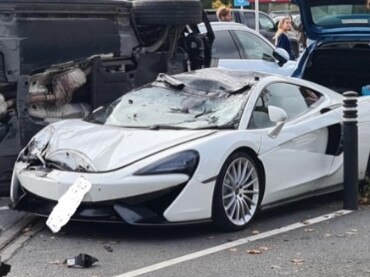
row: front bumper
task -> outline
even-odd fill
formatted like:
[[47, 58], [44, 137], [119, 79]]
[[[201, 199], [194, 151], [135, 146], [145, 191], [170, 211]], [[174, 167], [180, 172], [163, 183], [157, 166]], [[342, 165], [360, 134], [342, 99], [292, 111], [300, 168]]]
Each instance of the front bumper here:
[[92, 183], [90, 191], [86, 194], [72, 220], [123, 222], [131, 224], [188, 224], [192, 222], [210, 221], [212, 213], [212, 203], [215, 181], [204, 183], [194, 176], [190, 179], [186, 174], [171, 174], [147, 176], [136, 176], [132, 174], [137, 171], [137, 167], [128, 167], [118, 171], [99, 173], [89, 173], [69, 172], [54, 170], [46, 170], [42, 168], [31, 168], [28, 163], [19, 162], [15, 163], [11, 185], [11, 198], [14, 209], [26, 211], [44, 216], [49, 216], [52, 209], [60, 198], [69, 188], [77, 178], [81, 176]]
[[21, 162], [17, 162], [14, 167], [11, 185], [11, 198], [13, 202], [17, 202], [16, 196], [20, 187], [29, 192], [39, 197], [53, 201], [58, 201], [63, 194], [67, 191], [77, 178], [82, 177], [91, 182], [92, 186], [91, 190], [86, 194], [82, 201], [84, 203], [104, 202], [138, 196], [172, 188], [189, 181], [189, 177], [184, 174], [171, 174], [143, 176], [136, 176], [132, 174], [138, 170], [136, 168], [126, 169], [102, 173], [88, 173], [74, 172], [55, 170], [48, 170], [42, 167], [31, 168], [27, 163]]
[[164, 216], [165, 211], [179, 195], [190, 179], [186, 174], [175, 174], [148, 176], [134, 176], [130, 171], [122, 172], [110, 172], [97, 174], [59, 171], [42, 168], [33, 168], [23, 162], [17, 162], [14, 168], [11, 184], [11, 197], [13, 209], [27, 211], [42, 216], [49, 216], [57, 202], [80, 175], [92, 183], [92, 188], [84, 197], [72, 220], [81, 220], [111, 222], [122, 222], [135, 225], [142, 224], [164, 224], [168, 222]]
[[[163, 214], [166, 209], [177, 197], [185, 185], [183, 184], [173, 188], [142, 196], [103, 202], [93, 203], [82, 203], [78, 208], [76, 212], [70, 220], [75, 221], [104, 222], [117, 223], [123, 223], [131, 225], [172, 225], [177, 223], [172, 223], [166, 220]], [[56, 201], [45, 199], [35, 195], [22, 188], [18, 193], [16, 202], [11, 202], [12, 209], [29, 212], [44, 217], [48, 217], [57, 203]]]

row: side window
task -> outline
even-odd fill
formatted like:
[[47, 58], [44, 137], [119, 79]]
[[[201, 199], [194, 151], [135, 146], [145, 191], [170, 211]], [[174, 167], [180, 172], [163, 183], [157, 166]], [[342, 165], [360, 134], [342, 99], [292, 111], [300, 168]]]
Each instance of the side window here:
[[307, 88], [285, 83], [275, 83], [266, 87], [261, 93], [254, 108], [249, 126], [249, 128], [267, 128], [275, 125], [269, 120], [268, 111], [268, 106], [272, 105], [283, 109], [287, 114], [289, 120], [294, 118], [307, 112], [312, 108], [318, 105], [324, 98], [324, 96], [317, 92]]
[[215, 31], [215, 39], [213, 43], [212, 52], [212, 56], [213, 58], [226, 59], [239, 59], [241, 58], [239, 54], [238, 50], [232, 37], [229, 31]]
[[259, 24], [260, 22], [261, 29], [268, 31], [274, 31], [275, 25], [273, 21], [268, 17], [265, 15], [260, 13], [259, 18]]
[[265, 41], [254, 34], [247, 31], [236, 31], [234, 32], [241, 45], [243, 51], [247, 59], [259, 59], [271, 61], [274, 61], [273, 54], [273, 48], [267, 43]]
[[244, 21], [243, 23], [247, 26], [252, 29], [255, 29], [255, 14], [251, 12], [244, 12]]

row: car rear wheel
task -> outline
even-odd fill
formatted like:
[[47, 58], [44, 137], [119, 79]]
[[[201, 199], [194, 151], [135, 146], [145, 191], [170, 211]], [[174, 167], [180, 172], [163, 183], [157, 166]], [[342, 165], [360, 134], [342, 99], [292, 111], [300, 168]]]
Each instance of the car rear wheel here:
[[134, 16], [136, 23], [140, 25], [179, 25], [196, 24], [202, 22], [201, 2], [198, 0], [137, 0], [133, 2]]
[[223, 166], [217, 179], [214, 197], [213, 212], [213, 220], [217, 227], [225, 231], [235, 231], [243, 229], [248, 225], [255, 215], [261, 202], [263, 191], [263, 186], [260, 173], [257, 165], [255, 161], [251, 156], [244, 152], [236, 152], [228, 158]]

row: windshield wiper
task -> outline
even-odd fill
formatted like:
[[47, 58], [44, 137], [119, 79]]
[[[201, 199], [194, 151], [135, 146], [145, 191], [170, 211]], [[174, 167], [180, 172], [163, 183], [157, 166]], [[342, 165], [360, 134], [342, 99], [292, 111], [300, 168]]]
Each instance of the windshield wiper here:
[[167, 85], [176, 89], [181, 90], [185, 87], [185, 84], [178, 80], [166, 74], [162, 73], [160, 73], [157, 78], [156, 81], [158, 82], [162, 82]]

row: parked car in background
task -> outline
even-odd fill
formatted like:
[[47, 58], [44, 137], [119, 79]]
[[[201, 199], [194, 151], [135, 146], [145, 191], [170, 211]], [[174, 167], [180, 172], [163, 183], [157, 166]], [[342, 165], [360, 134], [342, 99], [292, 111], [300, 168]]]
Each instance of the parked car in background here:
[[[19, 152], [36, 132], [48, 124], [61, 119], [84, 117], [97, 107], [109, 103], [129, 90], [154, 80], [161, 71], [172, 74], [209, 66], [212, 34], [199, 34], [196, 24], [202, 21], [202, 12], [200, 0], [125, 1], [103, 0], [31, 0], [5, 0], [0, 2], [0, 189], [0, 193], [8, 191], [14, 162]], [[184, 26], [188, 26], [192, 30], [190, 35]]]
[[331, 88], [341, 93], [348, 90], [356, 91], [361, 95], [364, 87], [370, 85], [370, 11], [364, 0], [322, 0], [318, 1], [298, 0], [292, 1], [299, 5], [303, 24], [306, 34], [311, 41], [308, 47], [304, 52], [296, 69], [292, 76], [312, 81]]
[[282, 18], [286, 16], [289, 16], [293, 19], [291, 20], [295, 20], [298, 15], [299, 17], [299, 11], [283, 10], [277, 10], [270, 12], [269, 15], [275, 22], [275, 23], [279, 21]]
[[[342, 108], [343, 96], [329, 89], [305, 80], [252, 72], [225, 71], [214, 67], [170, 76], [161, 74], [155, 82], [129, 92], [110, 104], [95, 111], [86, 119], [62, 121], [49, 125], [37, 134], [22, 151], [15, 165], [11, 188], [12, 208], [49, 217], [46, 224], [55, 232], [71, 219], [123, 223], [134, 225], [168, 225], [212, 221], [222, 230], [234, 231], [246, 228], [259, 210], [342, 189], [343, 178], [342, 123]], [[363, 97], [358, 101], [359, 151], [359, 180], [363, 180], [369, 167], [370, 97]]]
[[[259, 13], [259, 29], [260, 33], [272, 43], [275, 44], [274, 37], [277, 30], [277, 27], [273, 19], [267, 14], [261, 11]], [[231, 9], [232, 13], [233, 21], [243, 24], [250, 28], [255, 30], [255, 10], [249, 10]], [[299, 45], [297, 35], [293, 32], [289, 32], [288, 35], [291, 42], [293, 51], [294, 51], [295, 57], [299, 57]], [[211, 22], [218, 21], [215, 10], [205, 10], [208, 17]]]
[[[288, 76], [291, 75], [296, 66], [296, 61], [289, 61], [289, 54], [283, 49], [278, 49], [259, 33], [245, 26], [245, 25], [233, 22], [210, 22], [215, 38], [212, 47], [212, 66], [255, 71], [261, 71], [271, 73], [277, 73]], [[206, 33], [206, 28], [203, 22], [202, 24], [199, 24], [199, 29], [201, 33]]]

